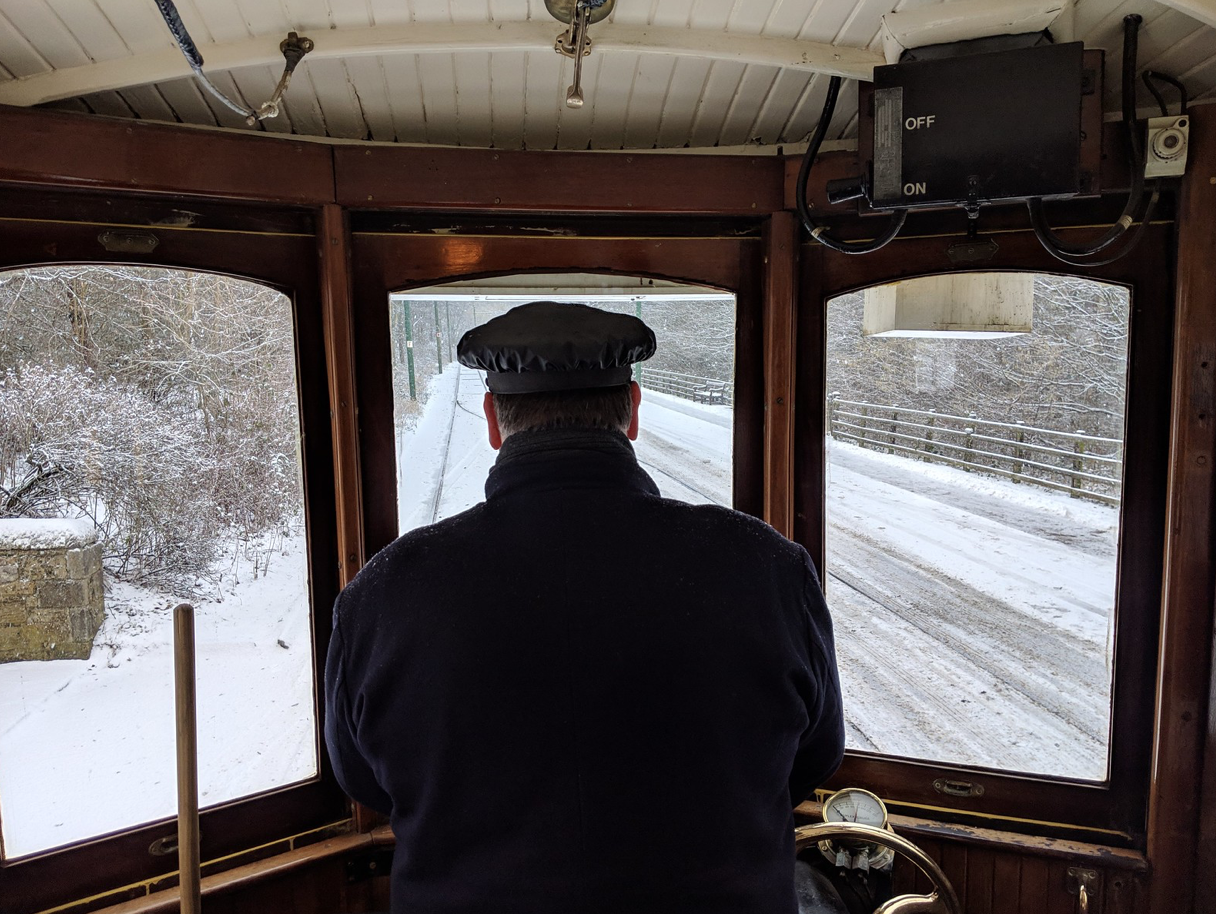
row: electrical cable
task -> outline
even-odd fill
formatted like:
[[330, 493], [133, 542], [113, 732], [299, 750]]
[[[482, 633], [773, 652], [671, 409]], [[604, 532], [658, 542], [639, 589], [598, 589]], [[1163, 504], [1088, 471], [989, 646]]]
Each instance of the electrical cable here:
[[258, 116], [257, 112], [228, 98], [223, 92], [210, 81], [203, 71], [203, 59], [180, 16], [173, 0], [154, 0], [168, 28], [191, 68], [207, 90], [226, 106], [244, 117], [251, 123], [256, 123]]
[[[1091, 262], [1078, 260], [1103, 251], [1127, 233], [1135, 222], [1134, 215], [1143, 198], [1145, 183], [1144, 174], [1146, 153], [1135, 116], [1135, 77], [1139, 27], [1143, 18], [1134, 14], [1124, 17], [1124, 37], [1122, 95], [1123, 119], [1128, 128], [1131, 153], [1131, 186], [1126, 204], [1118, 220], [1097, 240], [1086, 244], [1074, 245], [1066, 243], [1053, 232], [1047, 220], [1042, 197], [1027, 199], [1032, 228], [1043, 246], [1056, 258], [1068, 263], [1087, 264]], [[1130, 251], [1130, 245], [1123, 252]]]
[[880, 249], [892, 240], [902, 228], [906, 220], [907, 209], [894, 210], [887, 227], [879, 236], [868, 242], [850, 242], [841, 240], [828, 235], [826, 226], [817, 224], [811, 214], [807, 199], [807, 189], [811, 168], [824, 139], [833, 114], [842, 80], [840, 76], [831, 76], [821, 117], [813, 134], [799, 171], [795, 193], [797, 209], [802, 222], [813, 239], [838, 252], [853, 255], [869, 253]]
[[1126, 244], [1118, 252], [1103, 259], [1095, 260], [1076, 258], [1053, 249], [1039, 236], [1040, 241], [1051, 255], [1064, 263], [1074, 266], [1098, 267], [1108, 265], [1131, 253], [1140, 242], [1145, 234], [1150, 223], [1160, 196], [1160, 189], [1154, 184], [1149, 200], [1144, 213], [1140, 219], [1135, 232]]
[[1168, 109], [1163, 97], [1152, 82], [1157, 81], [1164, 82], [1172, 86], [1180, 93], [1180, 116], [1187, 114], [1188, 106], [1188, 93], [1181, 81], [1169, 75], [1147, 69], [1142, 75], [1142, 79], [1158, 102], [1163, 116], [1168, 116]]

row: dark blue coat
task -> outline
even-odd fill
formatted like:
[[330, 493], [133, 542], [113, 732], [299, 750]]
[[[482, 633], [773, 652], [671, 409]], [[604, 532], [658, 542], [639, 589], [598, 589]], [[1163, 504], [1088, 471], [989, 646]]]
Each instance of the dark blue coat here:
[[662, 499], [623, 435], [609, 432], [551, 431], [516, 434], [507, 440], [486, 485], [487, 501], [453, 518], [406, 534], [376, 555], [337, 601], [326, 675], [326, 738], [339, 781], [355, 800], [390, 815], [397, 840], [391, 906], [397, 914], [434, 912], [783, 914], [794, 911], [791, 809], [834, 771], [843, 755], [843, 723], [830, 620], [808, 554], [756, 519], [727, 509]]

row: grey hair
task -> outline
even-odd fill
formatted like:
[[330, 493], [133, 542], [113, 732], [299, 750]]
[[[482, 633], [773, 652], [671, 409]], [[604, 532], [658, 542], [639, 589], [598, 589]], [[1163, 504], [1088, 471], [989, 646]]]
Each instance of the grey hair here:
[[626, 432], [632, 419], [632, 401], [630, 384], [625, 384], [612, 387], [517, 394], [492, 394], [500, 433], [504, 439], [517, 432], [540, 429], [559, 428], [586, 428], [605, 429]]

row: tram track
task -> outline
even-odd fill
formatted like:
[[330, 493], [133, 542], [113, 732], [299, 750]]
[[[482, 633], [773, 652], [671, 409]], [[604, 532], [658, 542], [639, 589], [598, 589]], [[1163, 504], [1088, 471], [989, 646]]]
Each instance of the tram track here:
[[[852, 554], [853, 560], [828, 571], [828, 577], [863, 601], [833, 599], [834, 616], [840, 628], [849, 628], [852, 616], [869, 615], [864, 642], [868, 650], [853, 651], [853, 639], [842, 639], [842, 663], [854, 664], [873, 690], [865, 700], [850, 702], [851, 710], [878, 705], [899, 706], [898, 716], [925, 735], [926, 755], [932, 755], [933, 734], [947, 733], [969, 745], [970, 752], [996, 766], [1028, 767], [1016, 750], [1016, 738], [992, 723], [1010, 714], [1029, 714], [1041, 736], [1064, 754], [1104, 755], [1109, 700], [1100, 685], [1107, 674], [1098, 646], [1067, 630], [1044, 639], [1041, 619], [896, 555], [853, 530], [831, 524], [836, 551]], [[870, 734], [887, 732], [886, 715], [873, 721], [851, 712], [849, 726], [861, 748], [883, 751], [883, 740]], [[724, 502], [678, 472], [639, 457], [639, 463], [677, 486], [717, 505]], [[908, 638], [930, 647], [921, 663], [909, 663]], [[926, 666], [965, 673], [926, 680]], [[1001, 761], [1013, 739], [1015, 760]]]
[[444, 441], [442, 456], [436, 482], [432, 496], [430, 508], [431, 524], [438, 521], [445, 480], [448, 470], [448, 464], [452, 437], [457, 410], [460, 405], [459, 399], [461, 383], [464, 379], [465, 369], [460, 367], [456, 382], [453, 386], [454, 394]]

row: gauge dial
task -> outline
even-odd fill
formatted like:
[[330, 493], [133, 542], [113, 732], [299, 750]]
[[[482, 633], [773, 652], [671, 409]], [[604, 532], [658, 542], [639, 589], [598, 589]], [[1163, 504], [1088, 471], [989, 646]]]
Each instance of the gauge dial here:
[[823, 806], [823, 817], [825, 822], [855, 822], [883, 829], [887, 823], [887, 811], [879, 797], [867, 791], [856, 788], [848, 788], [834, 794], [826, 800]]

